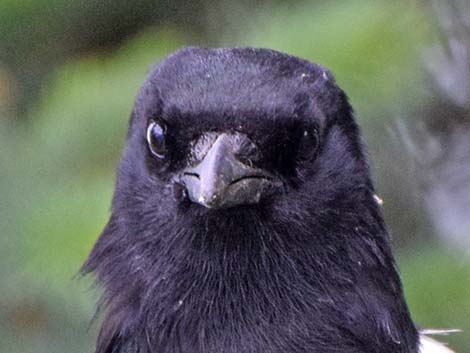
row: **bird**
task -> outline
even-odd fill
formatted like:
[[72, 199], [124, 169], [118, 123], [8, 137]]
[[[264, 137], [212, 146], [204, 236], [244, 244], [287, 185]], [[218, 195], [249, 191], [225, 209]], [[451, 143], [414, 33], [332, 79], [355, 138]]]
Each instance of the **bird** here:
[[381, 201], [377, 196], [372, 179], [364, 141], [349, 100], [329, 70], [315, 63], [270, 49], [256, 48], [210, 48], [188, 47], [173, 53], [152, 68], [136, 97], [129, 122], [126, 143], [118, 169], [109, 219], [81, 270], [85, 274], [92, 273], [103, 291], [97, 307], [103, 318], [96, 344], [96, 353], [412, 353], [451, 352], [446, 347], [424, 336], [411, 318], [382, 212]]

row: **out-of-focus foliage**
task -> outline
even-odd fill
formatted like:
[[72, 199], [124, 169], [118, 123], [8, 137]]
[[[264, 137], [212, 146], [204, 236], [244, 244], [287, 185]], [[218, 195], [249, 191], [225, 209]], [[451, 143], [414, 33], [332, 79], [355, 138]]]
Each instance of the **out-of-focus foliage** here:
[[[116, 167], [124, 142], [128, 119], [137, 90], [154, 62], [183, 45], [217, 43], [222, 46], [245, 45], [268, 47], [298, 55], [328, 67], [351, 98], [368, 143], [380, 192], [385, 200], [384, 210], [395, 240], [401, 245], [399, 262], [411, 311], [419, 325], [434, 328], [460, 328], [470, 333], [470, 259], [466, 254], [444, 249], [435, 240], [424, 211], [413, 197], [414, 172], [406, 171], [408, 157], [400, 139], [388, 137], [385, 126], [394, 126], [397, 118], [409, 121], [435, 102], [428, 92], [423, 54], [433, 38], [434, 24], [423, 7], [409, 1], [377, 1], [373, 0], [276, 2], [267, 0], [258, 3], [219, 1], [195, 1], [189, 6], [179, 1], [170, 4], [141, 0], [137, 2], [80, 0], [20, 1], [3, 0], [0, 6], [0, 32], [6, 34], [0, 40], [0, 223], [0, 352], [22, 353], [79, 352], [92, 351], [97, 325], [89, 326], [97, 293], [90, 289], [91, 278], [80, 279], [75, 276], [107, 220]], [[470, 350], [470, 335], [463, 333], [444, 338], [459, 352]]]
[[202, 30], [202, 22], [198, 20], [204, 15], [203, 9], [206, 5], [204, 1], [189, 2], [180, 0], [169, 1], [141, 0], [128, 1], [124, 0], [79, 0], [26, 0], [20, 1], [0, 0], [0, 59], [15, 75], [19, 88], [17, 100], [20, 106], [15, 107], [21, 111], [36, 97], [41, 84], [59, 64], [70, 58], [87, 52], [111, 50], [127, 37], [150, 25], [173, 25], [199, 34]]

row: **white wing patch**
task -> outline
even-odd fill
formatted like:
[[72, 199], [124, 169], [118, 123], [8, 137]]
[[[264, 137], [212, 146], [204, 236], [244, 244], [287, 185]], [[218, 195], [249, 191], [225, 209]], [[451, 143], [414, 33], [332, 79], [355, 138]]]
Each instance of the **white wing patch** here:
[[435, 340], [430, 338], [422, 333], [420, 335], [420, 353], [456, 353], [443, 344]]

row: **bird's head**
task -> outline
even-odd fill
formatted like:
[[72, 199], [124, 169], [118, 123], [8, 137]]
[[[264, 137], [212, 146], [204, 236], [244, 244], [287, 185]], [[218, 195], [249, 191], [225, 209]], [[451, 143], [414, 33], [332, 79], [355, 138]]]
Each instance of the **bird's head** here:
[[220, 49], [210, 50], [189, 48], [172, 55], [153, 69], [138, 95], [129, 128], [128, 143], [120, 169], [113, 210], [134, 213], [136, 222], [167, 222], [171, 219], [189, 219], [197, 223], [235, 221], [262, 214], [274, 217], [302, 217], [329, 212], [334, 200], [338, 209], [344, 203], [352, 203], [359, 190], [367, 190], [370, 186], [367, 165], [363, 155], [358, 130], [353, 118], [351, 109], [343, 92], [336, 84], [331, 74], [320, 66], [275, 51], [259, 49]]

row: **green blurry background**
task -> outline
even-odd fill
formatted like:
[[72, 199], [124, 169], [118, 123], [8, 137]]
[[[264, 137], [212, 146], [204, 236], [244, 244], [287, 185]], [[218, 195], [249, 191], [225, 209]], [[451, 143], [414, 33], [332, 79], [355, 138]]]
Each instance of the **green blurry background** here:
[[284, 2], [272, 0], [231, 2], [227, 0], [169, 1], [151, 0], [0, 0], [0, 352], [11, 353], [92, 352], [98, 324], [90, 324], [98, 291], [91, 287], [92, 278], [80, 278], [76, 275], [107, 219], [114, 181], [114, 170], [119, 158], [134, 97], [152, 64], [171, 52], [186, 45], [270, 47], [309, 59], [330, 68], [351, 99], [368, 144], [376, 183], [384, 204], [384, 212], [390, 228], [410, 308], [417, 323], [426, 328], [459, 328], [465, 331], [440, 338], [461, 353], [470, 351], [470, 16], [470, 5], [465, 0], [423, 1], [414, 0], [296, 1]]

